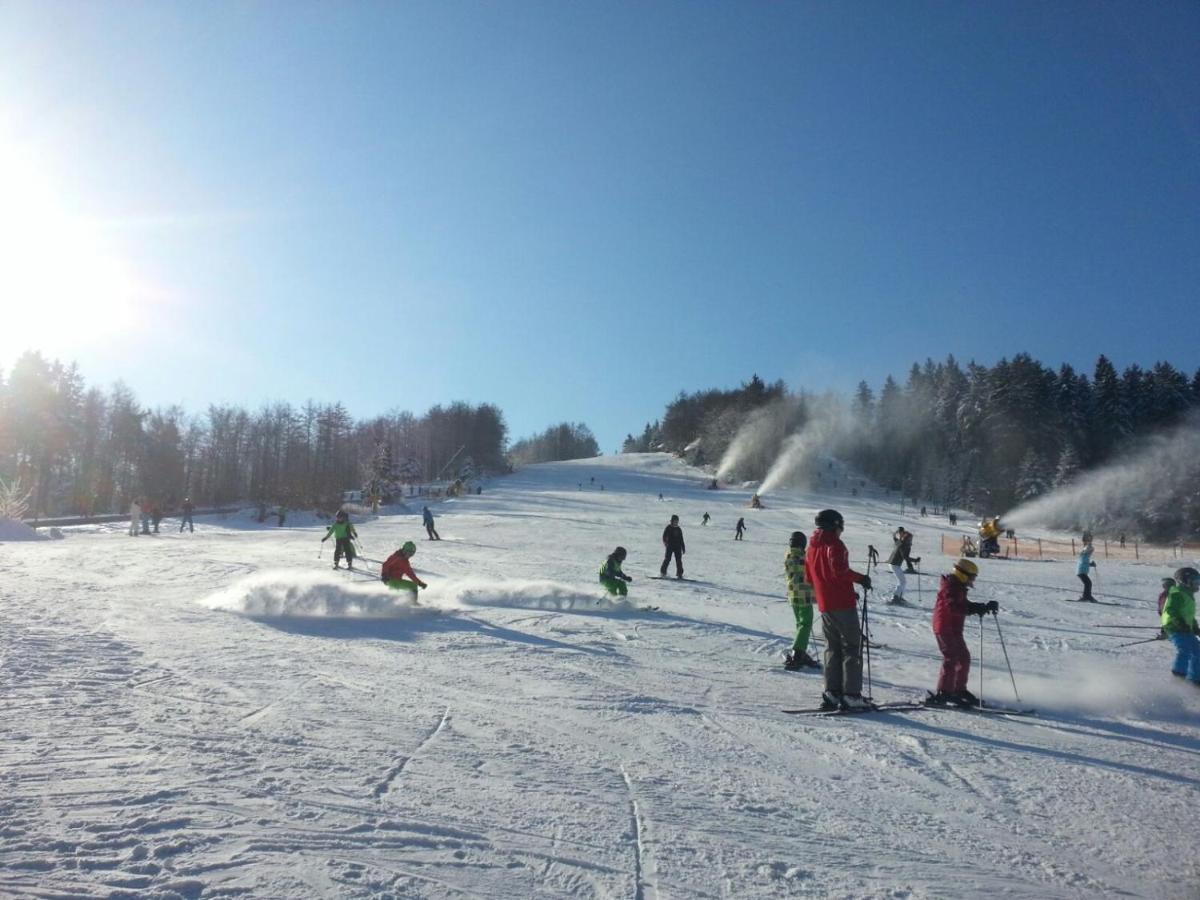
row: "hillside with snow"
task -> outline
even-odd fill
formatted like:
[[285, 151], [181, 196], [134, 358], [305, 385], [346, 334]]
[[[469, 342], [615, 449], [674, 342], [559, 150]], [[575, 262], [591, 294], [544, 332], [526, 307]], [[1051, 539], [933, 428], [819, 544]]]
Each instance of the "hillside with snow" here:
[[[854, 566], [863, 568], [868, 543], [887, 551], [897, 524], [913, 530], [925, 575], [908, 579], [913, 609], [884, 605], [893, 581], [881, 566], [871, 598], [873, 695], [879, 702], [915, 698], [934, 686], [941, 660], [928, 624], [938, 576], [952, 561], [937, 552], [946, 521], [903, 515], [886, 497], [825, 493], [772, 492], [761, 511], [747, 508], [751, 490], [707, 490], [708, 475], [663, 455], [631, 455], [528, 467], [473, 496], [434, 505], [441, 542], [426, 541], [418, 513], [381, 516], [358, 523], [365, 571], [334, 571], [320, 524], [276, 526], [200, 517], [193, 535], [168, 518], [160, 535], [129, 538], [122, 524], [65, 530], [64, 541], [0, 541], [0, 897], [479, 897], [726, 898], [833, 897], [1197, 897], [1196, 817], [1200, 783], [1200, 691], [1169, 676], [1169, 644], [1115, 645], [1151, 635], [1162, 565], [1097, 561], [1099, 606], [1063, 602], [1079, 593], [1072, 562], [983, 561], [973, 600], [995, 600], [1022, 705], [1038, 707], [1036, 717], [988, 716], [949, 710], [799, 718], [780, 711], [819, 702], [821, 674], [782, 669], [793, 628], [782, 569], [789, 536], [827, 505], [842, 510]], [[430, 586], [415, 603], [378, 583], [378, 563], [409, 538], [419, 544], [413, 567]], [[993, 621], [982, 632], [984, 698], [1017, 704]], [[685, 527], [687, 581], [657, 580], [662, 527], [674, 512]], [[630, 602], [605, 599], [596, 572], [616, 544], [629, 548]], [[968, 620], [973, 690], [979, 691], [980, 624]], [[732, 540], [739, 515], [749, 526], [744, 542]]]

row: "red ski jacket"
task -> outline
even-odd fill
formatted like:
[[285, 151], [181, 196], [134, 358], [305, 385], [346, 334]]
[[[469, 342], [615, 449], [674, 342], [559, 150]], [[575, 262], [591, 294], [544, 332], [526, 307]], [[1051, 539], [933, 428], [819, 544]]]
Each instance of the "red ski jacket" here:
[[808, 580], [813, 587], [820, 613], [855, 609], [857, 598], [852, 586], [862, 581], [865, 576], [850, 569], [847, 549], [834, 530], [817, 529], [810, 538], [806, 552], [805, 567]]
[[407, 575], [413, 582], [418, 580], [407, 558], [402, 551], [397, 551], [386, 559], [381, 569], [381, 581], [399, 580], [402, 575]]
[[940, 583], [932, 618], [932, 631], [936, 634], [962, 634], [966, 617], [973, 605], [967, 598], [967, 586], [952, 574], [941, 575]]

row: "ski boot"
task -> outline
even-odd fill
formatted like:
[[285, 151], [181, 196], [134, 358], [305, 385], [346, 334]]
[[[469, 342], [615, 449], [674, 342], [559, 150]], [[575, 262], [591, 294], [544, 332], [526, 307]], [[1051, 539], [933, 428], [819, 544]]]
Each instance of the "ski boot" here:
[[791, 651], [785, 652], [784, 665], [785, 670], [792, 671], [798, 671], [804, 667], [802, 657]]
[[843, 694], [841, 701], [841, 709], [848, 711], [855, 711], [873, 709], [874, 705], [860, 694]]
[[893, 595], [887, 602], [889, 605], [908, 606], [908, 602], [901, 595]]
[[967, 689], [964, 689], [951, 696], [951, 701], [957, 706], [969, 708], [980, 706], [980, 702], [976, 696]]
[[822, 670], [822, 664], [807, 653], [802, 654], [800, 661], [803, 667], [813, 669], [818, 671]]
[[927, 691], [927, 695], [923, 703], [927, 706], [945, 707], [951, 705], [954, 701], [952, 695], [944, 692], [939, 692], [935, 693]]
[[819, 708], [823, 711], [832, 711], [842, 709], [842, 696], [829, 691], [823, 691], [822, 696], [821, 703]]

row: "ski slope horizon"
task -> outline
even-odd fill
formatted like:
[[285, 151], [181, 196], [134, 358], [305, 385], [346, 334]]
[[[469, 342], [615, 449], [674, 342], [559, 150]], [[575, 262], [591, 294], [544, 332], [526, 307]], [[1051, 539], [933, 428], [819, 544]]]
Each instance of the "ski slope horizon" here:
[[[872, 489], [850, 497], [847, 470], [834, 463], [842, 491], [771, 491], [762, 510], [747, 508], [752, 489], [705, 490], [711, 475], [660, 453], [531, 465], [471, 496], [432, 505], [443, 541], [425, 541], [418, 513], [383, 515], [358, 521], [365, 571], [332, 571], [321, 524], [276, 527], [216, 516], [198, 517], [195, 535], [164, 519], [162, 535], [129, 539], [122, 524], [63, 528], [64, 540], [0, 542], [0, 728], [0, 895], [18, 897], [638, 897], [976, 897], [1196, 897], [1195, 813], [1200, 777], [1200, 691], [1169, 676], [1169, 644], [1115, 645], [1152, 634], [1162, 564], [1100, 561], [1096, 593], [1111, 606], [1062, 602], [1079, 594], [1072, 561], [983, 560], [973, 600], [995, 600], [1022, 705], [1037, 706], [1038, 717], [983, 716], [948, 710], [800, 719], [780, 711], [818, 703], [822, 676], [781, 668], [794, 631], [782, 567], [791, 531], [811, 532], [814, 512], [830, 505], [844, 513], [852, 565], [863, 570], [868, 543], [888, 552], [896, 525], [912, 530], [925, 575], [908, 579], [912, 609], [882, 604], [893, 584], [884, 566], [873, 573], [871, 679], [877, 701], [910, 699], [933, 687], [941, 660], [928, 624], [938, 578], [952, 561], [937, 552], [946, 523], [898, 511], [898, 504]], [[413, 567], [429, 585], [416, 602], [378, 583], [378, 562], [409, 538], [419, 544]], [[1016, 704], [994, 622], [982, 622], [984, 698]], [[673, 513], [685, 528], [687, 581], [657, 580], [661, 531]], [[599, 566], [618, 543], [628, 549], [629, 602], [609, 600], [596, 580]], [[968, 620], [973, 690], [979, 691], [980, 621]], [[745, 541], [732, 541], [738, 516], [748, 523]]]

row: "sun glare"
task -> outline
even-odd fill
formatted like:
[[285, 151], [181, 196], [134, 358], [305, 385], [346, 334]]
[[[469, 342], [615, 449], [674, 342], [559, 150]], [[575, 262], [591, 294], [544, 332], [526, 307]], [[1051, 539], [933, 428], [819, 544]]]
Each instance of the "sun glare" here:
[[72, 215], [34, 160], [15, 149], [0, 143], [0, 366], [10, 366], [15, 356], [28, 348], [61, 357], [97, 341], [115, 338], [134, 324], [136, 285], [126, 265], [84, 218]]

